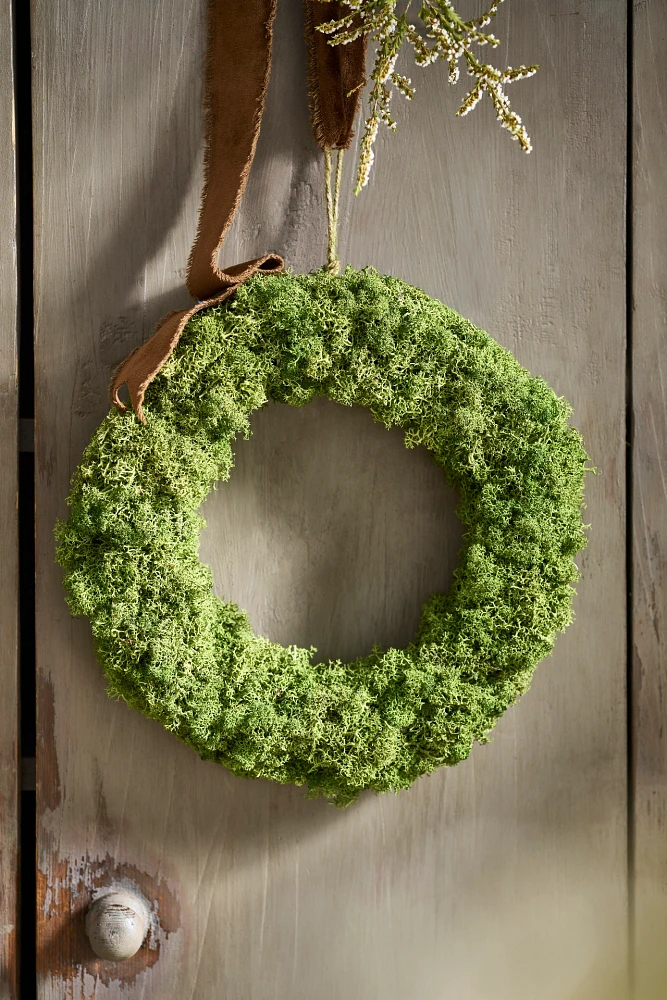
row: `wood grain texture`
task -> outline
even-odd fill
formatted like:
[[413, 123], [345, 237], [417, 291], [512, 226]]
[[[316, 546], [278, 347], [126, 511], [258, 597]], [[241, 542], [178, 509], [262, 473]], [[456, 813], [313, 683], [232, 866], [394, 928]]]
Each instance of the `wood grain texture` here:
[[[65, 511], [68, 479], [105, 408], [108, 373], [170, 307], [185, 305], [183, 270], [196, 221], [200, 174], [199, 76], [203, 41], [203, 3], [163, 0], [129, 7], [120, 0], [92, 0], [82, 18], [76, 0], [35, 0], [38, 567], [39, 772], [40, 854], [39, 962], [41, 1000], [65, 996], [325, 1000], [458, 996], [464, 1000], [614, 1000], [626, 995], [626, 769], [624, 517], [624, 256], [625, 82], [605, 68], [624, 65], [625, 2], [614, 0], [543, 4], [514, 0], [498, 22], [509, 62], [541, 61], [541, 75], [516, 90], [517, 109], [531, 126], [537, 152], [527, 159], [496, 125], [489, 107], [458, 121], [444, 66], [419, 75], [417, 100], [399, 112], [400, 133], [381, 141], [373, 183], [353, 201], [349, 162], [341, 248], [344, 259], [406, 277], [470, 316], [570, 399], [600, 476], [588, 483], [591, 544], [584, 556], [576, 622], [538, 674], [531, 691], [498, 727], [491, 747], [476, 748], [467, 764], [422, 780], [401, 796], [366, 797], [343, 814], [292, 789], [241, 780], [200, 759], [153, 723], [107, 700], [86, 621], [70, 621], [53, 555], [52, 522]], [[407, 640], [424, 596], [448, 581], [460, 536], [451, 495], [423, 453], [405, 454], [399, 439], [373, 425], [367, 414], [324, 403], [295, 412], [277, 405], [256, 416], [253, 440], [239, 444], [233, 481], [208, 499], [202, 551], [213, 566], [217, 590], [245, 604], [255, 625], [280, 641], [312, 642], [325, 654], [351, 655], [379, 642]], [[275, 249], [298, 271], [323, 262], [325, 241], [321, 159], [308, 130], [300, 4], [283, 4], [276, 25], [273, 75], [256, 159], [244, 202], [225, 247], [223, 264]], [[115, 972], [96, 964], [79, 935], [82, 911], [99, 887], [119, 880], [154, 897], [159, 931], [144, 964]]]
[[667, 654], [665, 647], [667, 628], [667, 370], [664, 351], [667, 333], [667, 213], [664, 206], [667, 187], [667, 80], [663, 58], [667, 43], [667, 3], [663, 0], [634, 4], [634, 67], [632, 227], [632, 315], [634, 423], [633, 444], [633, 613], [633, 672], [635, 916], [637, 1000], [653, 1000], [664, 995], [667, 978], [667, 953], [664, 945], [667, 929]]
[[0, 393], [0, 565], [0, 1000], [13, 1000], [17, 995], [16, 947], [17, 943], [18, 810], [18, 571], [17, 464], [18, 434], [16, 196], [13, 83], [13, 54], [12, 7], [9, 0], [0, 0], [0, 221]]

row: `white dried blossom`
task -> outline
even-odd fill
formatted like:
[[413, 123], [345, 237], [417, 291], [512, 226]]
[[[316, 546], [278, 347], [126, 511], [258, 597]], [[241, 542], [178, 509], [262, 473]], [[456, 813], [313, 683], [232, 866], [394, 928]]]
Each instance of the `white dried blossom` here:
[[367, 184], [374, 158], [373, 147], [381, 122], [393, 131], [397, 125], [389, 111], [393, 87], [409, 100], [414, 97], [415, 90], [409, 78], [395, 71], [395, 65], [403, 44], [410, 43], [417, 66], [428, 66], [440, 58], [447, 62], [449, 83], [456, 84], [460, 77], [460, 59], [464, 60], [468, 75], [477, 79], [456, 113], [463, 118], [488, 94], [494, 106], [497, 119], [527, 153], [532, 149], [530, 138], [519, 116], [512, 109], [502, 86], [532, 76], [538, 67], [533, 65], [501, 70], [478, 60], [472, 50], [473, 46], [496, 48], [500, 43], [496, 36], [483, 30], [496, 15], [503, 0], [493, 0], [487, 10], [473, 20], [464, 20], [456, 11], [451, 0], [420, 0], [418, 19], [423, 24], [422, 32], [407, 19], [412, 0], [401, 0], [402, 13], [396, 13], [400, 0], [341, 0], [349, 10], [342, 18], [320, 25], [319, 30], [330, 35], [330, 45], [347, 44], [367, 34], [375, 42], [376, 50], [368, 97], [369, 111], [360, 147], [356, 194]]

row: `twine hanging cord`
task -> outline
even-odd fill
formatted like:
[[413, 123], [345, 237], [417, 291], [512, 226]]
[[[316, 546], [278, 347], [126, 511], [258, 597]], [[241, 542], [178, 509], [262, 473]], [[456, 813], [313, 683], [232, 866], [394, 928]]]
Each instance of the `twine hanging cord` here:
[[[305, 30], [308, 54], [308, 89], [311, 126], [317, 144], [323, 151], [328, 234], [326, 272], [336, 275], [340, 270], [337, 242], [339, 215], [339, 203], [344, 151], [351, 145], [361, 92], [366, 82], [365, 76], [367, 36], [362, 36], [345, 45], [332, 46], [327, 35], [318, 29], [325, 23], [337, 20], [349, 11], [340, 3], [333, 0], [305, 0]], [[333, 152], [337, 151], [337, 160], [334, 172]]]
[[324, 163], [325, 191], [327, 210], [327, 223], [328, 235], [326, 271], [331, 274], [336, 275], [340, 273], [340, 263], [337, 244], [340, 193], [344, 150], [340, 148], [337, 152], [337, 158], [335, 176], [332, 184], [333, 166], [332, 168], [333, 152], [329, 146], [324, 148]]

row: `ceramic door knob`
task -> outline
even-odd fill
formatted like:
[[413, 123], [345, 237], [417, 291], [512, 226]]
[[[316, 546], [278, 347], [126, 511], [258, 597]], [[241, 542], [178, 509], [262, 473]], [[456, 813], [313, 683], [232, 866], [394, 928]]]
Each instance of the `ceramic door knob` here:
[[98, 957], [114, 961], [120, 961], [132, 957], [142, 945], [149, 927], [149, 917], [147, 905], [140, 896], [121, 890], [111, 892], [100, 897], [93, 902], [86, 916], [85, 925], [88, 938], [93, 950]]

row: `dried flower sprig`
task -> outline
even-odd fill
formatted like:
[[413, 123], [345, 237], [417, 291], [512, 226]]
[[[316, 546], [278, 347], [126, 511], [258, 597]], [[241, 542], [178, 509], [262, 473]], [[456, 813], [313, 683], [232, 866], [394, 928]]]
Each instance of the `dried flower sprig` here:
[[375, 61], [371, 75], [369, 97], [369, 112], [361, 142], [355, 194], [367, 184], [374, 158], [374, 143], [381, 123], [395, 131], [396, 124], [389, 111], [394, 88], [409, 100], [415, 93], [411, 79], [395, 71], [396, 60], [404, 43], [412, 45], [416, 64], [425, 67], [440, 58], [448, 63], [450, 84], [457, 83], [460, 75], [459, 62], [464, 59], [468, 75], [477, 79], [455, 114], [465, 117], [487, 93], [492, 101], [499, 121], [526, 153], [532, 150], [530, 138], [520, 118], [511, 108], [504, 85], [532, 76], [539, 69], [536, 65], [499, 69], [478, 59], [472, 50], [474, 45], [495, 48], [501, 43], [494, 35], [483, 30], [496, 15], [502, 0], [493, 0], [485, 12], [470, 21], [462, 19], [448, 0], [422, 0], [418, 16], [424, 27], [424, 35], [407, 19], [412, 0], [403, 0], [401, 13], [396, 12], [400, 0], [341, 0], [350, 10], [343, 17], [320, 25], [319, 30], [330, 35], [330, 45], [346, 44], [367, 33], [376, 43]]

